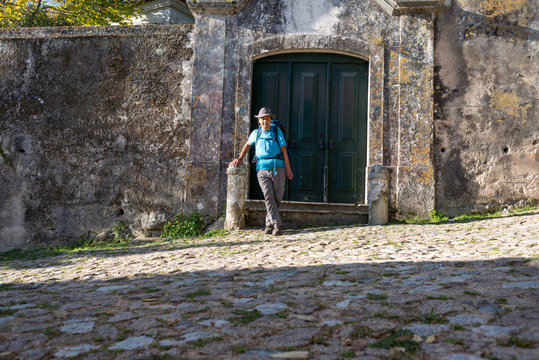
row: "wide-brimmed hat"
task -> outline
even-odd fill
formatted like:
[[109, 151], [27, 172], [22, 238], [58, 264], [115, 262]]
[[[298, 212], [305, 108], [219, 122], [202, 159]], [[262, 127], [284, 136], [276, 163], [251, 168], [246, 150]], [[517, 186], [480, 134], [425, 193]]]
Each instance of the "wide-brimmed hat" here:
[[260, 110], [258, 115], [255, 115], [255, 117], [260, 118], [267, 116], [271, 116], [272, 119], [274, 119], [276, 118], [274, 114], [273, 116], [271, 113], [271, 109], [267, 107], [262, 107]]

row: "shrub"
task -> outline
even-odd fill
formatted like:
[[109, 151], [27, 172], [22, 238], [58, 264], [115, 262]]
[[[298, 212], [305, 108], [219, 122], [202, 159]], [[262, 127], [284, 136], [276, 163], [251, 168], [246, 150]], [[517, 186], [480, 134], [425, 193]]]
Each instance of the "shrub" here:
[[174, 216], [173, 220], [167, 223], [164, 227], [161, 236], [168, 240], [172, 240], [176, 239], [189, 237], [193, 237], [201, 235], [205, 225], [201, 213], [194, 213], [185, 218], [183, 214], [178, 214]]

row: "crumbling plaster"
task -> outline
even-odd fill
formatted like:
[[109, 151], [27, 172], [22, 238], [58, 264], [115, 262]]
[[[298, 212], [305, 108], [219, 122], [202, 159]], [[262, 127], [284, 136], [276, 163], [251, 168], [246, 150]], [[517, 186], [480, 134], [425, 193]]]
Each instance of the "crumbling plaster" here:
[[[228, 68], [221, 87], [195, 81], [194, 86], [202, 86], [201, 93], [205, 93], [207, 84], [220, 93], [212, 98], [216, 101], [224, 101], [220, 133], [234, 136], [221, 138], [220, 179], [215, 177], [210, 186], [192, 193], [192, 208], [212, 207], [211, 196], [219, 185], [226, 184], [224, 180], [226, 165], [241, 148], [249, 133], [252, 62], [258, 58], [284, 52], [322, 52], [347, 54], [369, 60], [369, 124], [368, 167], [384, 163], [392, 169], [391, 192], [391, 206], [404, 214], [412, 213], [424, 215], [434, 208], [434, 173], [432, 164], [433, 38], [433, 14], [427, 13], [393, 16], [371, 1], [338, 0], [307, 0], [245, 1], [234, 11], [227, 13], [203, 6], [203, 3], [216, 5], [220, 1], [197, 1], [194, 8], [196, 23], [195, 34], [202, 34], [205, 39], [199, 42], [195, 39], [195, 74], [204, 69], [196, 66], [198, 52], [201, 56], [219, 48], [218, 58]], [[209, 179], [208, 174], [217, 174], [217, 161], [210, 164], [198, 161], [197, 169]], [[218, 19], [223, 26], [217, 30], [206, 26], [208, 17]], [[220, 69], [214, 74], [217, 78], [225, 73]], [[224, 192], [221, 186], [220, 201], [224, 202]], [[190, 146], [198, 146], [194, 137]], [[220, 44], [225, 36], [225, 45]], [[203, 116], [198, 122], [205, 121]]]
[[455, 0], [452, 9], [439, 15], [436, 25], [435, 78], [435, 128], [436, 204], [439, 211], [452, 215], [475, 210], [479, 211], [506, 205], [539, 201], [539, 40], [539, 4], [532, 0], [499, 1], [495, 0]]
[[153, 228], [182, 208], [185, 192], [185, 162], [188, 151], [188, 129], [190, 124], [191, 72], [190, 26], [143, 26], [138, 27], [58, 28], [1, 30], [0, 38], [0, 142], [4, 158], [0, 164], [0, 248], [47, 245], [66, 239], [76, 239], [89, 232], [96, 233], [110, 229], [122, 220], [134, 229]]

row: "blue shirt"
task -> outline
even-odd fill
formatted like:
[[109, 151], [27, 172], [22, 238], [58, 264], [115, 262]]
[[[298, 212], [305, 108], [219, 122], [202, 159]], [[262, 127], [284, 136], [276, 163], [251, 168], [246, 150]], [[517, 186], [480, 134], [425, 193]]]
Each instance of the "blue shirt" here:
[[256, 170], [268, 170], [280, 167], [285, 167], [284, 161], [275, 158], [281, 151], [281, 147], [286, 145], [286, 141], [280, 128], [277, 128], [278, 132], [278, 141], [273, 141], [274, 133], [273, 124], [271, 129], [267, 131], [261, 129], [261, 133], [257, 144], [256, 141], [258, 129], [254, 130], [249, 137], [248, 142], [252, 147], [256, 142], [255, 155], [257, 158]]

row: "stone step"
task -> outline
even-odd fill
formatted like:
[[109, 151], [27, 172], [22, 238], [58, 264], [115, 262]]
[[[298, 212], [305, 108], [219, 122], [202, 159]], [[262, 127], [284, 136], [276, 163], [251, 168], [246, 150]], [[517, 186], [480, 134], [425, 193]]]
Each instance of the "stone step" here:
[[[280, 214], [285, 227], [292, 227], [314, 225], [348, 225], [368, 222], [368, 206], [363, 204], [358, 205], [354, 204], [305, 202], [287, 201], [283, 201], [280, 208]], [[265, 205], [263, 200], [246, 200], [245, 205], [245, 217], [246, 225], [251, 226], [264, 226], [264, 221], [266, 213]]]

